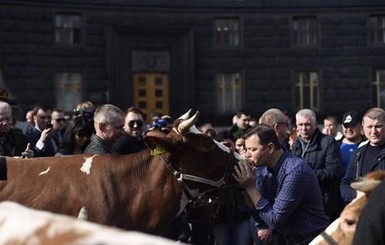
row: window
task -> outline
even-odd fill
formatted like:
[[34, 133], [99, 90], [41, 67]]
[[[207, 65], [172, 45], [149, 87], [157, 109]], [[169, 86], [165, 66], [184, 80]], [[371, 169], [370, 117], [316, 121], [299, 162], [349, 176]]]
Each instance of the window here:
[[375, 44], [384, 44], [385, 42], [385, 16], [371, 16], [369, 19], [369, 39], [370, 43]]
[[293, 42], [295, 46], [314, 46], [318, 45], [317, 19], [314, 17], [294, 17], [292, 23], [293, 38]]
[[55, 25], [56, 29], [55, 39], [56, 43], [69, 44], [73, 44], [80, 43], [81, 23], [81, 16], [77, 14], [57, 14], [56, 17]]
[[229, 112], [233, 113], [241, 109], [241, 75], [238, 73], [223, 73], [221, 74], [217, 74], [216, 79], [217, 106], [219, 112], [223, 113], [225, 112]]
[[373, 94], [373, 104], [377, 106], [378, 107], [382, 107], [382, 109], [385, 105], [385, 69], [380, 69], [382, 70], [375, 70], [373, 75], [374, 81], [372, 82]]
[[214, 29], [215, 37], [215, 45], [218, 47], [239, 47], [240, 45], [240, 22], [238, 18], [217, 18], [215, 21], [215, 31]]
[[299, 109], [308, 108], [314, 110], [318, 110], [319, 105], [319, 76], [318, 72], [312, 71], [306, 71], [304, 72], [297, 72], [295, 75], [295, 96], [296, 108]]
[[68, 112], [73, 110], [77, 104], [81, 103], [82, 99], [82, 77], [81, 73], [77, 72], [59, 72], [56, 76], [56, 98], [57, 102], [56, 107]]

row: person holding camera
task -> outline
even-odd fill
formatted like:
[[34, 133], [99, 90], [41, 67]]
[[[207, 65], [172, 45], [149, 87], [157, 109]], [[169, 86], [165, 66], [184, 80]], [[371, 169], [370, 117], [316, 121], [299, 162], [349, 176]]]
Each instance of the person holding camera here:
[[33, 118], [35, 126], [30, 130], [26, 134], [28, 141], [32, 144], [32, 148], [35, 157], [43, 157], [54, 156], [57, 151], [59, 146], [58, 146], [53, 137], [55, 132], [51, 123], [51, 116], [52, 108], [46, 105], [38, 104], [33, 108], [34, 112]]

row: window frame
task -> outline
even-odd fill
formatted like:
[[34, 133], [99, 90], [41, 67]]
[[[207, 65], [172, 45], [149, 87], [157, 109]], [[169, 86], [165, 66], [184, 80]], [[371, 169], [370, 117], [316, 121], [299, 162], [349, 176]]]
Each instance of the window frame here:
[[[82, 70], [77, 70], [73, 69], [69, 70], [63, 70], [65, 69], [61, 70], [57, 70], [55, 73], [55, 79], [54, 77], [55, 85], [55, 103], [56, 107], [61, 109], [66, 112], [72, 112], [73, 108], [84, 100], [84, 75]], [[70, 84], [71, 88], [69, 93], [72, 95], [77, 94], [72, 91], [76, 90], [75, 91], [79, 90], [79, 99], [73, 98], [68, 101], [71, 101], [71, 106], [66, 107], [67, 103], [66, 98], [66, 88], [69, 84], [60, 84], [59, 80], [60, 81], [59, 77], [60, 75], [64, 75], [67, 74], [79, 74], [80, 76], [80, 83], [74, 87], [73, 84]], [[60, 87], [63, 87], [64, 85], [64, 89], [60, 89]], [[62, 98], [60, 98], [60, 95], [62, 95]], [[68, 82], [68, 80], [65, 81]]]
[[[321, 107], [320, 106], [321, 98], [320, 100], [321, 94], [321, 75], [320, 71], [316, 70], [296, 70], [294, 73], [294, 80], [293, 85], [294, 91], [294, 102], [296, 110], [305, 109], [303, 108], [308, 108], [314, 111], [320, 111]], [[317, 74], [317, 79], [318, 81], [314, 84], [310, 77], [312, 73]], [[308, 104], [305, 104], [305, 88], [308, 88], [309, 93], [307, 96], [309, 100]], [[303, 80], [304, 78], [300, 75], [305, 75], [308, 77], [305, 79], [309, 80], [309, 84], [305, 85]], [[317, 90], [314, 94], [314, 87]]]
[[[368, 34], [368, 42], [370, 46], [385, 46], [385, 15], [383, 14], [380, 14], [376, 15], [372, 15], [368, 16], [367, 26]], [[381, 18], [382, 18], [383, 27], [375, 26], [374, 28], [372, 25], [372, 19], [375, 19], [373, 18], [377, 18], [376, 23], [378, 23], [378, 19]], [[382, 42], [374, 40], [376, 39], [375, 36], [380, 36], [381, 33], [377, 35], [373, 34], [374, 33], [380, 33], [378, 32], [382, 32]]]
[[[243, 26], [241, 18], [238, 16], [218, 16], [214, 18], [213, 23], [213, 46], [214, 48], [223, 49], [238, 49], [243, 47], [243, 30], [242, 26]], [[229, 35], [228, 40], [222, 40], [226, 38], [222, 36], [226, 35], [225, 34], [219, 35], [217, 24], [218, 20], [219, 22], [220, 20], [224, 21], [227, 20], [229, 21], [234, 20], [238, 21], [238, 30], [236, 31], [232, 31]], [[236, 33], [237, 35], [238, 41], [238, 45], [232, 45], [231, 42], [233, 40], [230, 40], [231, 34], [235, 35]], [[220, 40], [222, 41], [217, 41]]]
[[[53, 21], [54, 29], [54, 44], [60, 46], [79, 46], [84, 45], [84, 38], [85, 40], [84, 33], [84, 16], [82, 13], [78, 12], [63, 12], [59, 11], [54, 13], [54, 23]], [[72, 28], [57, 27], [57, 17], [60, 15], [75, 16], [79, 16], [80, 21], [78, 39], [79, 37], [79, 42], [61, 42], [57, 40], [58, 31], [61, 30], [71, 30], [73, 31], [78, 29]]]
[[[215, 85], [215, 90], [216, 106], [218, 113], [227, 113], [232, 114], [236, 112], [242, 108], [243, 104], [242, 97], [243, 99], [243, 93], [244, 83], [243, 76], [242, 72], [217, 72], [214, 79]], [[230, 93], [231, 98], [230, 107], [229, 109], [226, 104], [227, 98], [227, 92], [226, 90], [228, 85], [227, 82], [230, 81], [231, 95]], [[231, 76], [230, 80], [225, 76]], [[236, 81], [238, 78], [238, 82]]]
[[[291, 27], [291, 39], [292, 47], [303, 48], [310, 48], [319, 47], [320, 45], [320, 34], [319, 21], [318, 16], [311, 16], [305, 15], [307, 16], [293, 16], [292, 15], [290, 29]], [[294, 27], [295, 24], [297, 21], [299, 27], [300, 25], [298, 22], [300, 20], [314, 20], [314, 30], [303, 30], [305, 29], [295, 30]], [[301, 40], [300, 35], [302, 32], [302, 35], [306, 36], [306, 32], [310, 36], [312, 32], [315, 35], [311, 38], [316, 41], [314, 42], [316, 43], [301, 43], [300, 40]]]
[[[382, 101], [381, 98], [381, 87], [382, 85], [384, 92], [385, 90], [385, 68], [379, 68], [377, 69], [373, 69], [372, 72], [372, 79], [371, 84], [373, 96], [372, 95], [373, 103], [376, 107], [384, 107], [380, 105]], [[383, 79], [381, 82], [381, 71], [383, 74]], [[384, 101], [383, 102], [385, 106], [385, 95], [384, 97]]]

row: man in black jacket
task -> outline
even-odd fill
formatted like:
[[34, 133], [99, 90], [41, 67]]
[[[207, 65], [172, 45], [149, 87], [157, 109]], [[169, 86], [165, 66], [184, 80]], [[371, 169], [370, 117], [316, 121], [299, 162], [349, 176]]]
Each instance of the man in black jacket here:
[[[0, 101], [0, 156], [22, 156], [27, 147], [28, 143], [27, 137], [23, 134], [21, 130], [18, 130], [12, 127], [12, 112], [11, 107], [7, 102]], [[31, 157], [33, 156], [33, 152], [30, 150], [26, 154], [26, 156]]]
[[113, 148], [117, 153], [122, 154], [127, 154], [137, 152], [147, 147], [146, 146], [143, 140], [143, 130], [145, 126], [144, 123], [144, 114], [139, 108], [131, 107], [127, 109], [125, 119], [124, 128], [123, 126], [124, 131], [123, 135], [115, 142]]
[[335, 220], [340, 215], [341, 207], [339, 185], [341, 166], [341, 160], [339, 146], [337, 142], [332, 136], [323, 134], [321, 132], [318, 128], [315, 113], [309, 109], [304, 109], [297, 112], [296, 117], [296, 123], [299, 136], [294, 144], [293, 143], [292, 153], [300, 157], [311, 166], [317, 177], [322, 192], [324, 205], [326, 213], [331, 221]]
[[350, 186], [350, 184], [370, 172], [377, 170], [385, 170], [385, 111], [380, 108], [370, 108], [364, 115], [362, 124], [364, 133], [368, 141], [362, 143], [356, 151], [352, 154], [345, 174], [341, 181], [341, 196], [346, 205], [356, 197], [356, 193]]
[[96, 133], [91, 136], [91, 141], [83, 153], [94, 154], [111, 154], [116, 153], [112, 147], [114, 143], [121, 135], [123, 131], [124, 122], [123, 113], [121, 109], [111, 104], [100, 105], [95, 111], [94, 116], [94, 125]]

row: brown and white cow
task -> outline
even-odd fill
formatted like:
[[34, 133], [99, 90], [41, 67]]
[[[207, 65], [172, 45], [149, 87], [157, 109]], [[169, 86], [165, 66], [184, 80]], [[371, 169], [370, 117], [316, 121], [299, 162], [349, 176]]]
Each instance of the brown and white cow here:
[[174, 241], [138, 232], [130, 231], [126, 231], [89, 222], [76, 219], [72, 217], [63, 215], [55, 214], [45, 211], [40, 211], [23, 206], [13, 202], [0, 202], [0, 244], [23, 245], [21, 244], [36, 245], [48, 244], [57, 245], [98, 245], [102, 244], [115, 245], [129, 244], [132, 245], [146, 245], [150, 244], [165, 245], [172, 245], [176, 243]]
[[359, 217], [363, 208], [366, 204], [369, 196], [372, 191], [381, 181], [385, 179], [385, 171], [376, 171], [368, 174], [360, 181], [351, 184], [352, 188], [357, 191], [357, 196], [352, 202], [347, 205], [341, 213], [339, 218], [332, 223], [327, 229], [313, 240], [309, 245], [348, 245], [352, 244], [352, 243]]
[[224, 187], [229, 179], [233, 181], [230, 173], [236, 160], [233, 153], [223, 146], [216, 143], [209, 137], [199, 133], [194, 126], [199, 116], [197, 112], [192, 116], [188, 113], [175, 120], [172, 131], [167, 135], [157, 131], [151, 131], [146, 135], [145, 140], [149, 148], [137, 153], [126, 155], [81, 155], [24, 159], [6, 158], [7, 181], [0, 181], [0, 201], [14, 201], [32, 208], [50, 211], [56, 213], [77, 216], [82, 207], [86, 207], [88, 214], [88, 220], [97, 223], [129, 230], [134, 230], [157, 234], [161, 234], [187, 203], [187, 199], [201, 194], [209, 189]]

